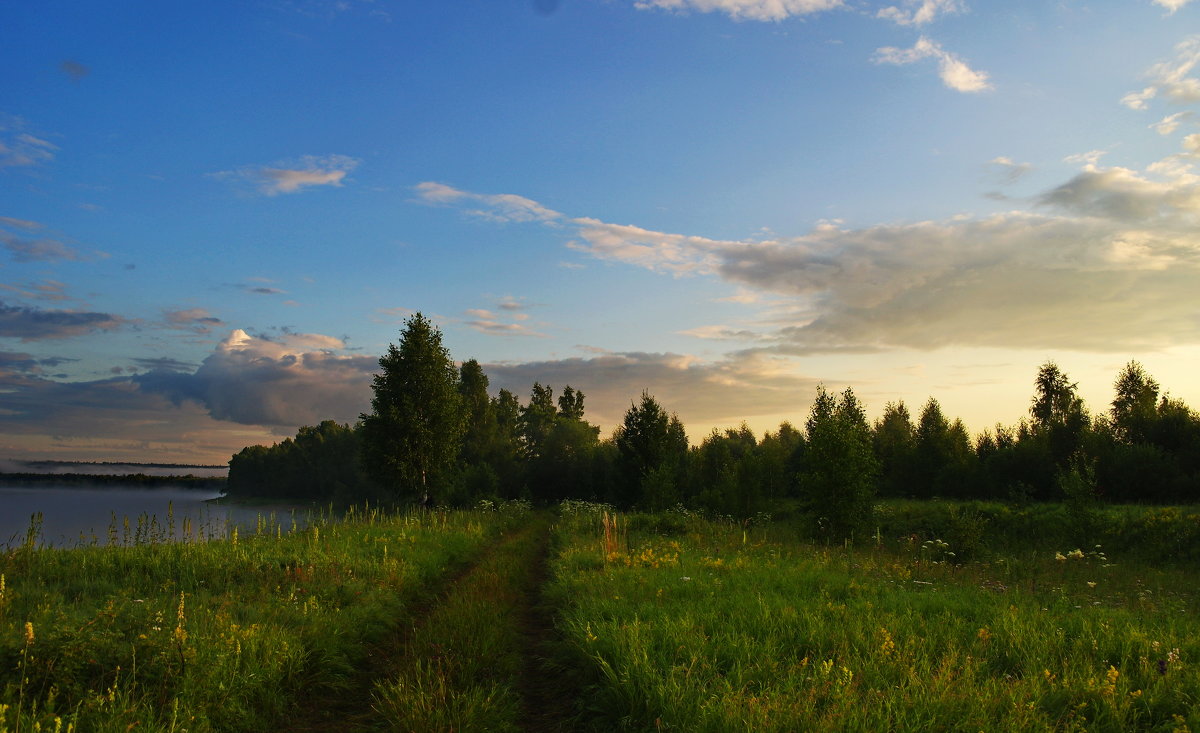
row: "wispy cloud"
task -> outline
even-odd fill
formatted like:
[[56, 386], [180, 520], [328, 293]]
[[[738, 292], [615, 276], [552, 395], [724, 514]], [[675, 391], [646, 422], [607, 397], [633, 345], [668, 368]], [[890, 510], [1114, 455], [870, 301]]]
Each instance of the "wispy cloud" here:
[[523, 312], [527, 306], [517, 299], [509, 296], [497, 300], [497, 308], [504, 312], [498, 313], [488, 309], [469, 309], [465, 312], [469, 319], [464, 322], [467, 326], [479, 332], [491, 335], [510, 336], [544, 337], [547, 335], [531, 328], [523, 322], [529, 319], [529, 315]]
[[724, 13], [736, 20], [779, 21], [796, 16], [802, 16], [843, 7], [842, 0], [636, 0], [635, 7], [642, 10], [653, 9], [680, 12], [692, 11], [705, 13], [712, 12]]
[[939, 76], [945, 86], [956, 91], [967, 93], [976, 93], [992, 89], [988, 74], [971, 68], [966, 62], [956, 55], [945, 50], [936, 42], [922, 35], [911, 48], [884, 47], [877, 49], [872, 60], [877, 64], [906, 65], [930, 58], [938, 60]]
[[66, 285], [61, 282], [47, 279], [41, 282], [20, 284], [6, 283], [0, 283], [0, 288], [16, 294], [23, 298], [32, 300], [63, 301], [72, 299], [65, 293]]
[[23, 118], [0, 113], [0, 168], [11, 167], [26, 167], [35, 166], [52, 160], [59, 148], [52, 143], [28, 132], [29, 125]]
[[223, 321], [202, 308], [188, 308], [190, 309], [168, 310], [164, 311], [163, 315], [164, 321], [170, 328], [190, 331], [197, 334], [204, 335], [209, 334], [213, 329], [226, 325]]
[[1195, 113], [1189, 111], [1185, 111], [1168, 115], [1158, 122], [1149, 126], [1160, 135], [1169, 135], [1176, 131], [1183, 123], [1194, 119]]
[[419, 200], [424, 203], [436, 205], [469, 205], [465, 212], [471, 215], [500, 223], [513, 222], [552, 222], [561, 218], [561, 214], [530, 199], [512, 194], [478, 194], [465, 191], [437, 182], [421, 182], [414, 187]]
[[231, 171], [224, 171], [212, 174], [214, 178], [251, 184], [259, 193], [268, 196], [296, 193], [308, 188], [323, 186], [341, 187], [346, 176], [360, 164], [358, 159], [342, 155], [314, 156], [308, 155], [294, 161], [287, 161], [268, 166], [247, 166]]
[[1032, 169], [1032, 165], [1028, 163], [1018, 163], [1007, 157], [1001, 156], [993, 159], [989, 162], [999, 174], [1002, 182], [1006, 184], [1011, 184], [1016, 182]]
[[941, 15], [951, 14], [963, 11], [962, 4], [957, 0], [906, 0], [904, 7], [890, 6], [880, 9], [877, 14], [878, 18], [889, 20], [901, 26], [924, 26], [934, 21]]
[[1149, 100], [1160, 97], [1177, 104], [1194, 103], [1200, 101], [1200, 79], [1194, 76], [1189, 76], [1200, 62], [1200, 36], [1192, 36], [1175, 46], [1175, 57], [1171, 60], [1159, 62], [1151, 67], [1145, 74], [1150, 83], [1140, 91], [1128, 93], [1120, 102], [1130, 109], [1139, 110], [1149, 109]]

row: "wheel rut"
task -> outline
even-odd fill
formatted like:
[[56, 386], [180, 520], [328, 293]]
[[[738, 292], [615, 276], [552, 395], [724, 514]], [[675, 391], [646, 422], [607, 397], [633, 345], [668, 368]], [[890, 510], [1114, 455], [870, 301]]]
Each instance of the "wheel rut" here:
[[553, 666], [553, 648], [557, 639], [553, 610], [543, 593], [549, 578], [551, 516], [541, 513], [531, 516], [521, 528], [510, 530], [408, 607], [408, 620], [366, 651], [364, 661], [348, 688], [318, 692], [300, 702], [295, 714], [278, 729], [298, 733], [380, 730], [504, 730], [552, 733], [579, 729], [567, 676]]

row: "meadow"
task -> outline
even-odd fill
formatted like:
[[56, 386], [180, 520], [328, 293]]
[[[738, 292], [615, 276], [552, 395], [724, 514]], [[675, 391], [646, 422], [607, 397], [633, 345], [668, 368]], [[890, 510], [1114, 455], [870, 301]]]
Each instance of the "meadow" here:
[[[906, 502], [882, 505], [874, 537], [830, 545], [803, 535], [798, 517], [708, 518], [681, 509], [657, 514], [620, 514], [603, 505], [565, 501], [556, 512], [536, 512], [517, 502], [468, 511], [390, 513], [373, 509], [295, 520], [264, 517], [254, 532], [212, 531], [189, 542], [165, 542], [166, 528], [153, 523], [126, 539], [115, 527], [109, 541], [71, 549], [41, 548], [31, 541], [0, 554], [0, 731], [653, 730], [1200, 731], [1200, 639], [1196, 635], [1200, 577], [1192, 553], [1200, 514], [1185, 508], [1114, 508], [1090, 517], [1086, 527], [1062, 507]], [[1080, 542], [1086, 530], [1107, 542]]]
[[[987, 525], [978, 509], [954, 507], [983, 528], [970, 559], [960, 557], [953, 543], [906, 525], [902, 534], [883, 533], [855, 546], [830, 546], [798, 539], [786, 524], [708, 521], [688, 514], [625, 517], [582, 510], [558, 524], [554, 591], [560, 603], [560, 629], [586, 695], [587, 716], [596, 729], [709, 731], [870, 730], [975, 731], [1184, 731], [1200, 729], [1200, 638], [1196, 635], [1200, 580], [1195, 564], [1151, 564], [1095, 546], [1055, 545], [1028, 534], [1021, 549], [1001, 541], [1004, 552], [987, 551]], [[1198, 514], [1141, 510], [1142, 520], [1176, 533], [1200, 524]], [[895, 531], [905, 518], [938, 523], [940, 512], [908, 505], [881, 512]]]

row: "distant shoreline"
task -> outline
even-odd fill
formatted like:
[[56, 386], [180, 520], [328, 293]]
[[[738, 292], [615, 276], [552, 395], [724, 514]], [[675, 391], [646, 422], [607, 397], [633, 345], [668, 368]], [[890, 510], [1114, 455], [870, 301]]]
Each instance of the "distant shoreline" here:
[[154, 488], [167, 487], [194, 489], [224, 489], [227, 479], [223, 477], [196, 476], [191, 474], [181, 475], [113, 474], [0, 472], [0, 486], [29, 485], [77, 486], [134, 487]]

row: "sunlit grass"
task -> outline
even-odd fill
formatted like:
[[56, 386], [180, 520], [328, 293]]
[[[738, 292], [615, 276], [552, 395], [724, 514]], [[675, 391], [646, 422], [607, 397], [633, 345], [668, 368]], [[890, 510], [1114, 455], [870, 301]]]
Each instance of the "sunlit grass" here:
[[1196, 637], [1197, 574], [1180, 571], [1163, 572], [1072, 547], [1027, 554], [1017, 562], [994, 556], [989, 563], [955, 563], [948, 547], [914, 540], [855, 550], [807, 545], [773, 531], [686, 519], [669, 538], [630, 530], [618, 551], [606, 545], [604, 523], [572, 517], [562, 523], [555, 593], [562, 608], [560, 627], [570, 643], [572, 663], [590, 670], [591, 693], [586, 703], [600, 729], [719, 731], [742, 730], [1174, 730], [1200, 729], [1200, 642]]
[[407, 607], [440, 577], [471, 560], [509, 519], [497, 512], [431, 512], [394, 515], [374, 510], [336, 519], [321, 515], [302, 522], [263, 520], [253, 532], [192, 528], [195, 537], [220, 536], [212, 541], [164, 542], [148, 530], [127, 546], [118, 527], [113, 545], [50, 550], [28, 544], [0, 553], [0, 706], [0, 731], [54, 730], [56, 725], [83, 730], [270, 730], [300, 695], [347, 685], [368, 643], [404, 619]]

